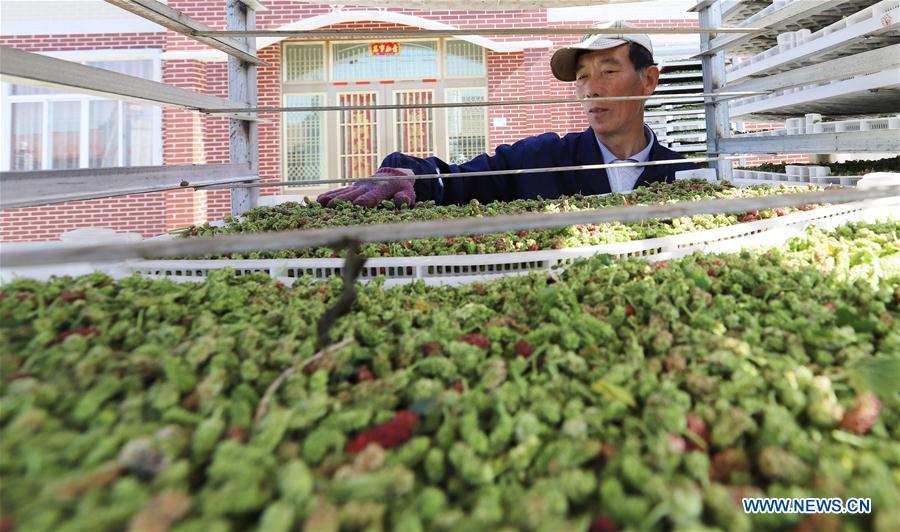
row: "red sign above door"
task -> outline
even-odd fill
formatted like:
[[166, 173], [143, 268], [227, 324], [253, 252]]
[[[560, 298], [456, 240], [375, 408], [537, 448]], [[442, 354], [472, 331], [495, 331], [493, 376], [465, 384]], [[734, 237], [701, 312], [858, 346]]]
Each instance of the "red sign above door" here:
[[380, 56], [383, 55], [395, 55], [400, 53], [400, 42], [374, 42], [370, 44], [370, 51], [372, 55]]

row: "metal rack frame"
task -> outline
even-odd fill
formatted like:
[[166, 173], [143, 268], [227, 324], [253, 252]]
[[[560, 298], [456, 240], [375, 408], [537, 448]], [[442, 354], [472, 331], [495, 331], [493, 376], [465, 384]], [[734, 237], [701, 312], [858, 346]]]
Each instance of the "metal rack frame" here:
[[[6, 81], [54, 86], [119, 98], [199, 111], [211, 107], [227, 107], [237, 110], [226, 114], [230, 119], [230, 163], [221, 165], [163, 165], [155, 167], [120, 167], [105, 169], [50, 170], [35, 172], [0, 172], [0, 183], [3, 187], [2, 208], [36, 205], [125, 194], [151, 192], [203, 185], [258, 181], [258, 133], [256, 116], [241, 111], [256, 106], [256, 67], [263, 62], [256, 57], [255, 38], [208, 37], [195, 35], [211, 28], [156, 0], [106, 0], [112, 4], [229, 54], [228, 71], [229, 98], [224, 99], [136, 77], [0, 46], [0, 76]], [[226, 26], [228, 30], [245, 31], [255, 29], [255, 10], [261, 5], [252, 0], [226, 0]], [[233, 215], [257, 206], [259, 193], [257, 188], [234, 188], [231, 193]], [[60, 187], [71, 187], [68, 194], [60, 193]], [[115, 188], [110, 188], [109, 182], [117, 183]]]
[[[896, 44], [863, 51], [786, 71], [776, 71], [767, 76], [766, 69], [754, 74], [762, 77], [740, 79], [733, 83], [728, 82], [725, 66], [725, 52], [746, 53], [757, 50], [761, 46], [772, 46], [775, 33], [792, 29], [800, 20], [814, 19], [819, 27], [826, 27], [836, 17], [850, 9], [864, 9], [876, 3], [870, 0], [829, 0], [820, 2], [795, 2], [786, 4], [779, 9], [744, 23], [763, 27], [764, 31], [750, 34], [736, 34], [715, 36], [701, 35], [701, 57], [704, 67], [704, 91], [717, 92], [744, 90], [771, 91], [802, 86], [817, 82], [838, 80], [857, 75], [877, 75], [882, 72], [895, 72], [900, 65], [900, 45]], [[731, 137], [727, 126], [730, 120], [730, 105], [717, 101], [706, 101], [709, 152], [711, 156], [739, 153], [755, 154], [798, 153], [821, 154], [865, 152], [900, 152], [900, 135], [891, 130], [878, 130], [774, 136]], [[722, 0], [702, 0], [689, 10], [699, 13], [701, 26], [716, 26], [722, 23]], [[731, 160], [724, 159], [717, 162], [720, 177], [731, 178]], [[791, 102], [799, 98], [799, 93], [786, 95], [784, 101]], [[881, 113], [895, 112], [896, 108], [885, 108]], [[828, 106], [817, 112], [825, 115]], [[755, 7], [746, 13], [754, 13], [759, 10]], [[744, 107], [753, 113], [751, 104]], [[734, 5], [728, 8], [734, 14]], [[758, 116], [767, 117], [763, 111]], [[755, 106], [762, 111], [764, 106]]]

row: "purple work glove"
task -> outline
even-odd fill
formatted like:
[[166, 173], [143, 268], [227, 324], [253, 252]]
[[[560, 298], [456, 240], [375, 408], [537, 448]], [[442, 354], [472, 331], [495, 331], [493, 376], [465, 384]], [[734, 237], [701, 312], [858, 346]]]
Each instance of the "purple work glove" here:
[[[364, 180], [356, 184], [325, 193], [317, 197], [317, 201], [324, 206], [333, 207], [338, 200], [349, 201], [354, 204], [371, 208], [386, 200], [393, 199], [396, 204], [405, 203], [409, 206], [415, 205], [414, 179], [400, 179], [389, 181], [378, 181]], [[396, 176], [410, 176], [414, 175], [412, 171], [407, 169], [389, 167], [380, 169], [371, 177]]]

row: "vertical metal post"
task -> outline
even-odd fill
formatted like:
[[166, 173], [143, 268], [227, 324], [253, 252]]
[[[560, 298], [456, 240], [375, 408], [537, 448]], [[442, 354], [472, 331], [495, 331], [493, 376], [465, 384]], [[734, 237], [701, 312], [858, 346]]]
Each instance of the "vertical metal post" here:
[[[230, 119], [230, 162], [235, 163], [249, 163], [251, 172], [259, 173], [258, 122], [247, 120]], [[257, 105], [257, 67], [229, 55], [228, 62], [228, 95], [230, 99], [248, 103], [253, 108]], [[239, 0], [227, 0], [227, 30], [255, 30], [255, 11]], [[231, 192], [232, 216], [237, 215], [258, 205], [259, 188], [233, 188]], [[237, 37], [247, 44], [248, 51], [255, 53], [255, 37]]]
[[[707, 133], [707, 148], [709, 153], [720, 154], [720, 139], [730, 137], [730, 123], [727, 103], [711, 99], [704, 102]], [[726, 81], [724, 50], [711, 55], [706, 52], [714, 35], [705, 32], [701, 37], [701, 45], [704, 93], [711, 93], [725, 86]], [[722, 17], [721, 2], [717, 0], [710, 5], [700, 10], [699, 21], [701, 27], [722, 27]], [[731, 180], [733, 176], [732, 169], [732, 161], [728, 160], [714, 161], [719, 180]]]

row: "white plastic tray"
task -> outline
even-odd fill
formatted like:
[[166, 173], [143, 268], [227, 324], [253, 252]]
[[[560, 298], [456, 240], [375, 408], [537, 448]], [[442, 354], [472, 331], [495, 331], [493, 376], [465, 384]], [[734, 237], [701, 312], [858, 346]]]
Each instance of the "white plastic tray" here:
[[827, 185], [854, 186], [864, 177], [859, 175], [851, 176], [832, 175], [816, 176], [811, 176], [807, 174], [799, 174], [766, 172], [750, 170], [742, 170], [734, 169], [733, 174], [735, 180], [748, 181], [754, 181], [749, 184], [784, 184], [789, 186], [794, 185], [802, 185], [806, 183], [823, 186]]
[[893, 94], [900, 85], [895, 70], [886, 70], [880, 72], [796, 87], [776, 91], [766, 95], [733, 100], [729, 101], [730, 116], [733, 118], [754, 114], [770, 117], [780, 117], [808, 113], [820, 113], [830, 115], [869, 115], [896, 112], [896, 104], [884, 94]]
[[[360, 276], [364, 282], [384, 275], [386, 287], [421, 280], [427, 285], [455, 285], [565, 267], [578, 259], [606, 253], [616, 258], [640, 257], [655, 261], [677, 258], [696, 251], [716, 252], [737, 249], [745, 245], [777, 245], [811, 225], [832, 225], [854, 220], [884, 218], [890, 215], [891, 201], [879, 200], [825, 207], [765, 220], [659, 238], [578, 248], [526, 252], [471, 255], [375, 258], [368, 260]], [[319, 280], [342, 273], [343, 258], [321, 259], [207, 260], [138, 260], [125, 262], [112, 274], [121, 275], [137, 273], [156, 278], [168, 278], [179, 281], [200, 281], [211, 271], [231, 267], [240, 274], [262, 272], [287, 283], [307, 275]]]
[[892, 42], [899, 27], [898, 16], [899, 0], [884, 0], [831, 24], [815, 32], [803, 30], [778, 34], [777, 45], [742, 61], [736, 62], [726, 69], [728, 82], [734, 82], [747, 77], [758, 76], [762, 73], [772, 74], [865, 51]]
[[[726, 252], [750, 246], [774, 246], [799, 233], [809, 225], [828, 227], [851, 221], [881, 219], [896, 216], [897, 197], [825, 207], [793, 213], [785, 216], [665, 237], [587, 247], [527, 252], [469, 255], [375, 258], [368, 260], [360, 276], [363, 282], [383, 275], [387, 287], [421, 280], [427, 285], [455, 285], [563, 268], [576, 260], [599, 254], [607, 254], [616, 258], [639, 257], [654, 261], [674, 259], [697, 251], [712, 252]], [[167, 278], [177, 282], [201, 281], [212, 271], [228, 268], [234, 269], [239, 274], [264, 273], [287, 284], [307, 275], [315, 279], [324, 279], [342, 272], [343, 258], [319, 259], [205, 260], [136, 260], [108, 263], [85, 263], [0, 270], [0, 280], [7, 282], [18, 277], [47, 279], [55, 275], [81, 275], [96, 271], [106, 272], [116, 279], [137, 273], [153, 278]], [[62, 245], [66, 243], [45, 244], [41, 246]]]

